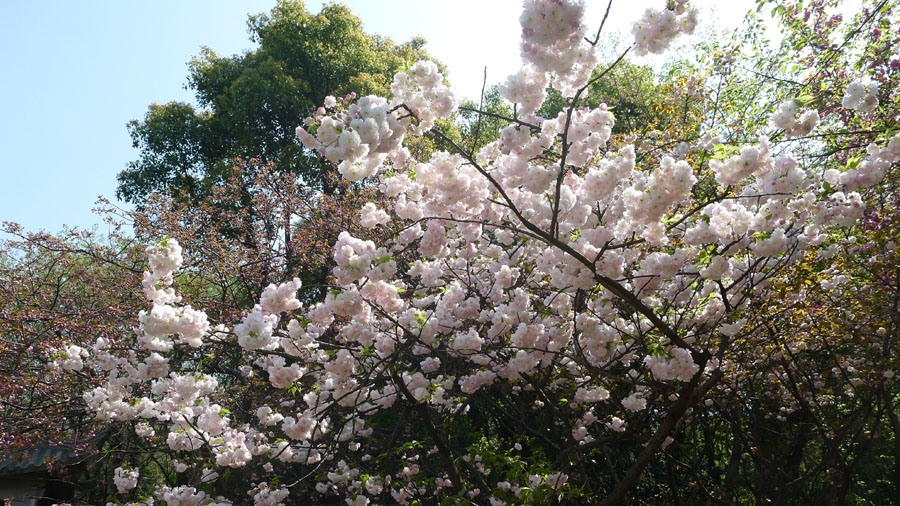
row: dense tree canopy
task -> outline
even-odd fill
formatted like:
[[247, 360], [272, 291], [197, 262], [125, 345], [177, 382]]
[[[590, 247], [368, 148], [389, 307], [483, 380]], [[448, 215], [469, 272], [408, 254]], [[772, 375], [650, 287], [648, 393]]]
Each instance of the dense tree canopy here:
[[193, 90], [200, 108], [178, 102], [151, 105], [143, 119], [130, 122], [128, 126], [134, 146], [140, 150], [140, 157], [119, 174], [118, 196], [126, 201], [141, 204], [153, 192], [179, 191], [195, 201], [205, 196], [211, 187], [226, 180], [236, 157], [273, 165], [280, 171], [297, 175], [308, 185], [333, 190], [325, 175], [332, 169], [303, 150], [296, 140], [293, 130], [331, 94], [387, 94], [392, 74], [429, 55], [424, 50], [425, 40], [418, 38], [402, 44], [364, 32], [362, 23], [347, 7], [337, 4], [326, 4], [319, 14], [310, 14], [301, 0], [281, 0], [271, 12], [250, 16], [248, 27], [251, 39], [258, 47], [243, 54], [223, 57], [207, 47], [190, 62], [187, 87]]

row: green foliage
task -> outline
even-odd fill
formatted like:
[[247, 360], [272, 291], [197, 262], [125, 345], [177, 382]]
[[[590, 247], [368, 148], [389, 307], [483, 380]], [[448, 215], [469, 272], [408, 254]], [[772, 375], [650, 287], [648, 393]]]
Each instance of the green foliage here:
[[178, 102], [151, 105], [143, 119], [130, 122], [128, 127], [134, 147], [140, 150], [140, 157], [119, 174], [117, 195], [124, 200], [138, 204], [144, 203], [151, 192], [176, 192], [193, 200], [202, 199], [213, 185], [221, 184], [230, 172], [236, 158], [274, 165], [281, 171], [299, 175], [309, 185], [333, 192], [325, 178], [333, 168], [302, 148], [295, 138], [294, 129], [321, 104], [327, 94], [388, 94], [393, 74], [428, 56], [424, 49], [425, 40], [417, 37], [403, 44], [364, 31], [360, 20], [344, 5], [327, 4], [318, 15], [309, 13], [301, 1], [281, 0], [271, 12], [250, 16], [248, 23], [251, 40], [259, 45], [257, 49], [225, 58], [206, 46], [189, 64], [188, 88], [193, 90], [201, 108]]
[[[502, 98], [498, 86], [494, 85], [486, 88], [480, 104], [467, 101], [462, 104], [459, 116], [459, 129], [462, 136], [467, 142], [464, 147], [474, 151], [478, 150], [485, 145], [498, 139], [500, 135], [500, 131], [510, 123], [500, 117], [512, 118], [513, 110], [509, 103]], [[480, 114], [470, 109], [478, 109], [490, 115]]]

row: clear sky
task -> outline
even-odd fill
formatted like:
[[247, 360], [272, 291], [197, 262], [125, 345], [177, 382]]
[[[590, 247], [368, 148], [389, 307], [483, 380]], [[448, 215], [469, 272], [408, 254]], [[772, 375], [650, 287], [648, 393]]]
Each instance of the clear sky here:
[[[84, 0], [77, 2], [57, 0], [42, 2], [0, 1], [0, 40], [5, 54], [0, 88], [0, 221], [16, 221], [30, 230], [59, 231], [65, 225], [88, 228], [102, 221], [90, 211], [98, 195], [114, 198], [117, 173], [138, 156], [124, 127], [129, 120], [141, 118], [151, 102], [192, 101], [192, 94], [183, 88], [187, 74], [186, 64], [204, 44], [224, 56], [252, 48], [246, 29], [246, 15], [270, 10], [275, 0], [156, 0], [145, 2]], [[478, 97], [486, 65], [489, 84], [498, 82], [518, 69], [519, 0], [349, 0], [344, 2], [363, 20], [366, 30], [403, 41], [420, 34], [428, 40], [428, 51], [448, 66], [449, 78], [463, 96]], [[703, 22], [723, 27], [737, 27], [745, 11], [753, 6], [754, 0], [694, 0], [704, 13]], [[614, 0], [607, 26], [613, 31], [625, 32], [647, 5], [659, 6], [663, 0]], [[607, 2], [588, 0], [587, 17], [590, 26], [598, 26]], [[319, 12], [322, 0], [307, 1], [310, 11]]]

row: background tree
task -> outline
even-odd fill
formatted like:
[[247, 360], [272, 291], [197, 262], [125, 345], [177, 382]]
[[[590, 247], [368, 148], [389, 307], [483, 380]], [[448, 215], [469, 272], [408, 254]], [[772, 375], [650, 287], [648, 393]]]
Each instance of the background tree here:
[[[390, 76], [420, 59], [428, 59], [424, 39], [416, 38], [402, 44], [364, 31], [360, 20], [344, 5], [326, 4], [318, 15], [309, 13], [302, 1], [280, 0], [271, 12], [250, 16], [248, 26], [251, 41], [260, 46], [243, 54], [224, 57], [205, 47], [190, 63], [187, 87], [194, 91], [200, 110], [187, 103], [152, 104], [143, 119], [130, 122], [128, 127], [134, 145], [141, 155], [119, 174], [117, 196], [131, 203], [142, 204], [151, 192], [177, 191], [192, 202], [203, 198], [213, 186], [227, 180], [235, 158], [253, 160], [299, 177], [309, 186], [330, 194], [337, 190], [326, 176], [333, 169], [302, 148], [295, 138], [294, 131], [329, 95], [389, 93]], [[246, 205], [250, 196], [245, 195], [233, 205]], [[254, 167], [248, 166], [245, 175], [252, 180]]]
[[143, 304], [134, 290], [145, 264], [138, 243], [113, 231], [109, 236], [83, 231], [70, 230], [54, 236], [46, 233], [28, 233], [13, 223], [3, 223], [3, 231], [10, 238], [0, 241], [0, 378], [0, 443], [5, 459], [14, 451], [41, 443], [84, 443], [92, 437], [94, 428], [80, 402], [78, 391], [91, 384], [90, 376], [79, 371], [64, 376], [55, 365], [59, 350], [69, 346], [87, 347], [98, 338], [117, 340], [131, 332], [130, 315]]
[[[896, 421], [896, 349], [897, 336], [896, 233], [897, 172], [892, 169], [878, 187], [865, 193], [867, 214], [859, 224], [833, 231], [819, 254], [810, 254], [776, 280], [777, 296], [763, 302], [757, 311], [767, 319], [755, 323], [766, 332], [766, 340], [737, 340], [728, 360], [741, 365], [742, 375], [728, 374], [665, 451], [665, 461], [651, 468], [639, 495], [666, 495], [673, 503], [802, 504], [886, 504], [900, 501]], [[716, 114], [703, 127], [720, 135], [721, 150], [747, 140], [741, 133], [763, 127], [769, 120], [768, 112], [759, 106], [761, 98], [810, 104], [822, 118], [823, 128], [805, 139], [787, 138], [782, 131], [771, 136], [776, 153], [794, 152], [820, 175], [830, 171], [833, 178], [856, 170], [864, 158], [857, 150], [872, 143], [883, 143], [897, 133], [897, 57], [888, 50], [898, 43], [896, 2], [874, 1], [849, 15], [839, 2], [759, 2], [760, 12], [748, 16], [751, 27], [737, 34], [701, 44], [702, 73]], [[856, 112], [841, 104], [846, 89], [862, 72], [878, 85], [879, 108]], [[781, 21], [782, 43], [771, 47], [764, 39], [762, 18], [770, 13]], [[827, 194], [837, 191], [829, 182], [822, 191]]]

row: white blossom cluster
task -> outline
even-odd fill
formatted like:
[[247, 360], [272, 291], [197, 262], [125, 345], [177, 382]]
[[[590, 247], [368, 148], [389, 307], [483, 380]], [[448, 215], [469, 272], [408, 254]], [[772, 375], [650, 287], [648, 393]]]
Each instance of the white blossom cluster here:
[[806, 110], [797, 118], [800, 107], [795, 100], [789, 100], [781, 104], [779, 109], [770, 119], [770, 125], [774, 128], [784, 130], [786, 136], [790, 138], [803, 137], [810, 134], [820, 119], [817, 110]]
[[340, 173], [349, 180], [356, 181], [376, 174], [388, 152], [398, 147], [402, 141], [405, 130], [397, 115], [390, 112], [390, 106], [385, 99], [373, 96], [362, 97], [344, 115], [324, 116], [318, 125], [314, 135], [310, 134], [301, 125], [296, 128], [297, 135], [306, 147], [318, 151], [330, 161], [337, 166]]
[[862, 187], [871, 187], [881, 180], [890, 166], [900, 161], [900, 136], [894, 135], [884, 148], [880, 147], [873, 143], [866, 147], [867, 156], [854, 168], [849, 168], [843, 172], [836, 169], [829, 169], [823, 175], [824, 180], [833, 187], [852, 192]]
[[374, 228], [379, 225], [384, 225], [390, 221], [390, 217], [384, 210], [380, 209], [373, 203], [370, 202], [365, 204], [361, 210], [360, 223], [363, 227], [370, 229]]
[[[522, 35], [520, 47], [523, 60], [532, 66], [538, 73], [549, 74], [553, 77], [552, 85], [566, 97], [574, 96], [576, 90], [586, 84], [594, 67], [598, 64], [595, 48], [584, 41], [585, 28], [582, 22], [584, 11], [583, 1], [539, 0], [526, 0], [520, 20]], [[532, 70], [527, 67], [517, 75], [512, 77], [513, 83], [507, 82], [507, 95], [516, 95], [515, 88], [523, 85], [527, 80], [531, 86], [536, 86], [541, 78], [532, 75]], [[523, 103], [525, 110], [537, 109], [536, 105]]]
[[55, 362], [56, 364], [64, 370], [71, 371], [81, 371], [84, 367], [83, 359], [90, 357], [89, 356], [89, 352], [82, 347], [72, 344], [64, 347]]
[[[418, 135], [432, 128], [436, 120], [449, 117], [456, 111], [457, 103], [451, 91], [443, 82], [443, 76], [432, 61], [420, 61], [407, 71], [396, 74], [391, 87], [394, 97], [392, 101], [376, 96], [363, 97], [340, 114], [317, 116], [318, 123], [312, 119], [308, 121], [307, 127], [315, 126], [314, 135], [301, 126], [297, 126], [296, 133], [306, 147], [317, 151], [338, 167], [339, 172], [349, 180], [356, 181], [376, 175], [389, 153], [394, 153], [399, 149], [405, 134]], [[336, 103], [332, 96], [326, 100], [332, 104]]]
[[699, 367], [694, 361], [689, 350], [677, 347], [672, 349], [672, 357], [667, 359], [653, 355], [645, 357], [644, 361], [654, 377], [660, 380], [666, 381], [676, 379], [682, 381], [688, 381], [698, 372]]
[[294, 278], [293, 280], [279, 285], [271, 284], [267, 286], [261, 296], [260, 303], [262, 310], [271, 314], [276, 314], [298, 309], [302, 306], [300, 302], [296, 297], [297, 292], [303, 284], [299, 278]]
[[173, 344], [169, 336], [177, 335], [179, 341], [196, 348], [202, 344], [202, 339], [209, 328], [207, 316], [203, 311], [195, 310], [190, 305], [181, 307], [175, 305], [182, 299], [173, 292], [173, 273], [180, 267], [183, 260], [181, 246], [173, 239], [167, 239], [147, 248], [151, 271], [144, 273], [144, 290], [148, 299], [153, 302], [153, 308], [148, 312], [142, 310], [138, 317], [141, 324], [139, 335], [143, 347], [152, 351], [169, 351]]
[[692, 6], [687, 6], [687, 0], [676, 0], [674, 10], [648, 8], [641, 19], [633, 24], [632, 30], [635, 40], [635, 54], [640, 56], [649, 53], [658, 54], [663, 52], [680, 33], [692, 34], [697, 22], [697, 10]]
[[280, 487], [276, 489], [269, 488], [268, 484], [264, 483], [260, 483], [257, 487], [248, 491], [248, 495], [251, 495], [254, 501], [254, 506], [276, 506], [282, 504], [284, 500], [288, 497], [289, 493], [288, 489], [285, 487]]
[[535, 113], [543, 103], [546, 97], [546, 88], [549, 82], [546, 72], [540, 72], [530, 65], [525, 65], [519, 72], [508, 77], [506, 81], [499, 86], [500, 95], [512, 103], [519, 104], [518, 112], [524, 116], [529, 116]]
[[866, 82], [862, 79], [857, 79], [848, 84], [842, 102], [842, 107], [865, 113], [873, 112], [879, 103], [878, 95], [879, 87], [877, 83]]
[[725, 186], [736, 185], [744, 179], [769, 164], [771, 160], [768, 142], [767, 138], [760, 138], [758, 146], [748, 145], [742, 147], [739, 153], [723, 161], [715, 159], [710, 161], [710, 167], [715, 174], [716, 183]]
[[129, 468], [117, 467], [114, 471], [114, 475], [113, 480], [118, 492], [123, 495], [137, 486], [139, 475], [139, 470], [134, 468]]
[[158, 489], [155, 495], [159, 500], [164, 502], [168, 506], [231, 506], [232, 502], [221, 497], [214, 498], [192, 486], [183, 485], [175, 487], [162, 486]]
[[443, 77], [434, 62], [422, 60], [413, 65], [408, 71], [395, 74], [391, 89], [393, 96], [391, 103], [394, 108], [402, 104], [411, 111], [417, 121], [405, 121], [409, 134], [414, 135], [420, 135], [433, 127], [436, 120], [450, 117], [456, 110], [458, 106], [456, 98], [448, 87], [443, 84]]

